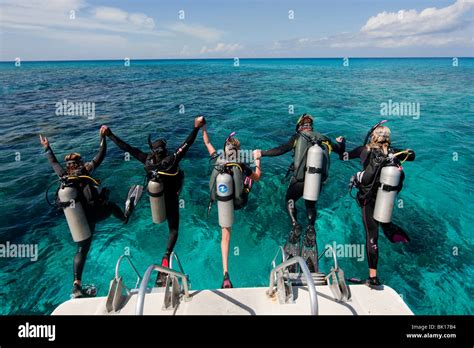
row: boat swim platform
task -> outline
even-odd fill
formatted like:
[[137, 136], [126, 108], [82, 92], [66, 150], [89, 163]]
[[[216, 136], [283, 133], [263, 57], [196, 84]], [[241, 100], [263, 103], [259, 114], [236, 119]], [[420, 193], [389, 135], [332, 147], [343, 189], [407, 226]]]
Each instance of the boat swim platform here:
[[[190, 291], [187, 301], [180, 301], [174, 308], [164, 309], [165, 288], [153, 288], [146, 294], [143, 310], [143, 315], [311, 315], [310, 296], [307, 286], [293, 286], [293, 303], [280, 304], [276, 294], [268, 297], [267, 293], [268, 287], [240, 288]], [[398, 293], [388, 286], [384, 286], [381, 290], [372, 289], [363, 284], [349, 285], [352, 297], [348, 302], [335, 300], [328, 286], [316, 286], [316, 290], [318, 302], [318, 315], [413, 315], [413, 313], [405, 303]], [[115, 312], [109, 312], [106, 308], [107, 297], [81, 298], [68, 300], [55, 309], [51, 315], [136, 315], [138, 292], [130, 294], [121, 309]]]

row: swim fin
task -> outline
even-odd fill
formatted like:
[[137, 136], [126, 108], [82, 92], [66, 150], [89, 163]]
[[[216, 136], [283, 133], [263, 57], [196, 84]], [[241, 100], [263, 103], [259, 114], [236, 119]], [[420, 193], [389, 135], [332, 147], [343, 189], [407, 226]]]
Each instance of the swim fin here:
[[[300, 245], [301, 229], [301, 225], [297, 224], [294, 224], [289, 237], [284, 247], [285, 254], [287, 259], [301, 255], [300, 254]], [[297, 273], [297, 265], [295, 264], [288, 267], [289, 273]]]
[[95, 297], [97, 293], [97, 288], [93, 285], [86, 285], [82, 286], [77, 284], [74, 284], [73, 289], [71, 296], [72, 299], [80, 298]]
[[389, 228], [383, 228], [383, 231], [386, 237], [393, 243], [406, 243], [410, 242], [410, 239], [406, 232], [400, 227], [392, 223], [391, 223]]
[[318, 250], [315, 231], [313, 226], [308, 226], [306, 232], [305, 238], [304, 238], [302, 251], [301, 256], [306, 263], [311, 273], [315, 273], [318, 272]]
[[125, 212], [124, 214], [126, 219], [125, 219], [124, 223], [127, 223], [135, 207], [139, 201], [142, 195], [143, 190], [143, 186], [141, 185], [133, 185], [130, 189], [128, 193], [127, 199], [125, 203]]
[[378, 277], [369, 277], [368, 279], [364, 280], [357, 278], [346, 278], [346, 282], [347, 281], [354, 284], [362, 284], [366, 285], [372, 289], [379, 290], [383, 289], [383, 285], [379, 279]]
[[[158, 271], [157, 277], [155, 283], [155, 287], [165, 287], [167, 281], [168, 275], [167, 273], [159, 272]], [[170, 255], [166, 254], [165, 255], [162, 259], [161, 266], [167, 268], [169, 268], [169, 256]]]
[[359, 278], [351, 277], [353, 278], [346, 278], [346, 282], [347, 281], [354, 284], [365, 284], [366, 280], [362, 280]]
[[382, 290], [383, 288], [383, 286], [378, 277], [369, 277], [366, 281], [365, 283], [369, 288], [377, 290]]

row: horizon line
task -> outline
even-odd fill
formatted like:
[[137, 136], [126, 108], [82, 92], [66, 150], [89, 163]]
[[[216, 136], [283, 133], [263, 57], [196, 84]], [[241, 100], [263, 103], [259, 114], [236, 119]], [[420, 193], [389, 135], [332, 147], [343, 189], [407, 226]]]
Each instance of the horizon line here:
[[[346, 58], [351, 59], [451, 59], [455, 58], [470, 59], [474, 58], [474, 56], [398, 56], [385, 57], [379, 56], [364, 57], [362, 56], [339, 56], [337, 57], [237, 57], [205, 58], [133, 58], [125, 57], [130, 59], [130, 61], [168, 61], [172, 60], [185, 61], [208, 60], [233, 60], [237, 58], [240, 60], [279, 60], [298, 59], [302, 60], [307, 59], [342, 59]], [[40, 62], [85, 62], [118, 61], [123, 62], [126, 58], [119, 59], [114, 58], [110, 59], [74, 59], [40, 60], [21, 60], [21, 62], [39, 63]], [[17, 60], [0, 60], [0, 63], [15, 63]]]

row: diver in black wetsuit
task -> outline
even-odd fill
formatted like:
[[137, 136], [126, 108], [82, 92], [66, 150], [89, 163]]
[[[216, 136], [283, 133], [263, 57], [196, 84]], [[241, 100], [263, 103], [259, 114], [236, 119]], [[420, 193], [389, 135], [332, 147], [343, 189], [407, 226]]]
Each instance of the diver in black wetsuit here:
[[[254, 150], [254, 157], [259, 158], [263, 156], [273, 157], [282, 155], [293, 150], [294, 162], [287, 172], [293, 171], [286, 194], [286, 205], [288, 213], [292, 223], [292, 229], [285, 247], [285, 251], [289, 257], [295, 256], [299, 256], [300, 248], [301, 225], [297, 222], [297, 216], [296, 201], [303, 196], [306, 159], [306, 152], [312, 143], [305, 140], [309, 135], [315, 142], [318, 142], [324, 146], [326, 152], [325, 169], [322, 176], [322, 183], [328, 178], [329, 162], [329, 154], [332, 150], [341, 157], [343, 153], [343, 149], [339, 143], [334, 143], [327, 137], [319, 133], [313, 131], [313, 119], [311, 115], [307, 114], [303, 114], [299, 119], [296, 126], [296, 132], [287, 143], [272, 149], [264, 151], [260, 150]], [[311, 271], [314, 272], [317, 267], [317, 257], [316, 234], [314, 226], [317, 214], [315, 201], [311, 201], [305, 200], [306, 211], [308, 219], [308, 223], [303, 244], [303, 257], [308, 264]], [[344, 138], [339, 137], [338, 140], [344, 143]], [[309, 258], [311, 262], [307, 262]]]
[[[383, 231], [386, 236], [392, 243], [401, 242], [410, 242], [409, 237], [403, 229], [392, 223], [381, 223], [374, 219], [373, 215], [379, 183], [380, 171], [387, 159], [392, 158], [394, 162], [398, 165], [403, 161], [415, 161], [415, 155], [414, 151], [409, 149], [405, 150], [395, 149], [391, 147], [390, 135], [391, 133], [389, 128], [380, 124], [386, 121], [382, 121], [373, 127], [367, 136], [364, 144], [344, 154], [344, 160], [359, 158], [363, 167], [363, 171], [357, 173], [351, 180], [351, 185], [359, 188], [356, 198], [362, 212], [362, 216], [366, 234], [366, 249], [369, 267], [369, 277], [366, 282], [368, 286], [377, 288], [381, 284], [377, 276], [378, 250], [378, 227], [381, 226]], [[402, 171], [399, 186], [396, 188], [398, 192], [402, 189], [404, 174]], [[341, 147], [345, 147], [344, 143]]]
[[74, 275], [74, 279], [72, 295], [74, 298], [95, 295], [82, 288], [82, 275], [84, 267], [91, 244], [93, 234], [97, 223], [113, 215], [126, 224], [133, 209], [133, 204], [126, 204], [127, 208], [125, 214], [114, 202], [108, 201], [108, 188], [103, 188], [100, 193], [95, 184], [96, 180], [90, 177], [93, 171], [99, 167], [103, 160], [106, 154], [106, 139], [102, 130], [100, 133], [101, 138], [99, 151], [95, 157], [89, 162], [84, 162], [79, 153], [72, 153], [65, 156], [66, 166], [66, 170], [59, 164], [50, 146], [48, 139], [40, 135], [40, 141], [45, 149], [46, 156], [55, 173], [64, 180], [72, 176], [76, 177], [84, 176], [77, 184], [79, 189], [79, 200], [84, 208], [91, 233], [90, 237], [84, 240], [77, 242], [77, 251], [74, 258], [74, 264], [73, 269]]
[[[164, 255], [162, 259], [162, 266], [169, 267], [169, 259], [178, 238], [179, 220], [179, 195], [183, 184], [184, 176], [184, 172], [179, 168], [179, 164], [195, 140], [198, 132], [205, 122], [204, 117], [195, 117], [193, 129], [181, 146], [180, 146], [173, 152], [169, 152], [167, 148], [167, 142], [163, 139], [159, 139], [154, 142], [148, 136], [148, 143], [150, 151], [146, 153], [128, 144], [112, 133], [111, 129], [104, 125], [102, 128], [104, 132], [120, 149], [129, 153], [140, 162], [144, 164], [144, 168], [148, 179], [152, 179], [158, 171], [170, 174], [160, 176], [164, 186], [165, 207], [169, 230], [169, 238], [167, 247]], [[157, 286], [163, 286], [167, 276], [161, 273], [157, 277]]]

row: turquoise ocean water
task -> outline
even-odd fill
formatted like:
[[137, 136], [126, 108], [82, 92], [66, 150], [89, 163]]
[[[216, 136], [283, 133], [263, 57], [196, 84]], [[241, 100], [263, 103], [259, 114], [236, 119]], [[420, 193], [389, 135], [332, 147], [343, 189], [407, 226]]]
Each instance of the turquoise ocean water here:
[[[57, 306], [69, 298], [72, 280], [72, 260], [75, 250], [64, 216], [45, 203], [45, 189], [55, 179], [38, 140], [38, 133], [46, 134], [59, 160], [68, 152], [79, 151], [88, 160], [96, 153], [99, 141], [98, 131], [101, 124], [108, 124], [114, 132], [130, 143], [145, 150], [147, 134], [167, 138], [170, 148], [178, 147], [191, 130], [194, 116], [199, 113], [206, 115], [212, 142], [218, 147], [231, 131], [236, 131], [244, 149], [269, 148], [288, 141], [299, 113], [308, 112], [315, 116], [315, 129], [331, 137], [346, 136], [349, 149], [360, 144], [371, 125], [384, 118], [388, 119], [394, 146], [415, 149], [417, 161], [405, 164], [406, 180], [402, 193], [403, 209], [396, 208], [393, 220], [407, 230], [412, 239], [409, 245], [391, 244], [381, 233], [379, 268], [380, 278], [400, 294], [416, 314], [473, 314], [473, 212], [474, 58], [459, 58], [459, 66], [453, 68], [451, 58], [441, 59], [351, 59], [348, 67], [344, 67], [341, 59], [240, 60], [240, 67], [233, 67], [233, 60], [133, 61], [128, 68], [120, 61], [69, 62], [26, 62], [16, 68], [13, 63], [0, 63], [1, 95], [0, 166], [0, 243], [38, 243], [39, 253], [36, 263], [24, 258], [0, 258], [0, 314], [49, 314]], [[262, 159], [263, 178], [254, 186], [248, 206], [237, 214], [231, 243], [230, 274], [235, 287], [267, 286], [271, 260], [286, 238], [290, 225], [284, 209], [285, 183], [280, 183], [292, 158], [288, 155]], [[194, 289], [218, 288], [221, 282], [220, 235], [215, 207], [207, 219], [209, 164], [200, 133], [197, 140], [181, 164], [186, 176], [182, 199], [180, 235], [175, 249], [190, 276]], [[83, 277], [85, 282], [97, 284], [99, 295], [106, 295], [117, 258], [128, 248], [138, 269], [143, 272], [149, 264], [160, 261], [166, 245], [168, 233], [166, 224], [153, 225], [146, 195], [127, 226], [112, 218], [98, 225]], [[329, 179], [320, 198], [317, 226], [319, 248], [334, 241], [338, 244], [364, 244], [365, 240], [360, 211], [347, 192], [347, 181], [359, 167], [359, 162], [345, 163], [333, 156]], [[122, 204], [130, 185], [143, 182], [144, 170], [138, 160], [124, 161], [122, 152], [109, 142], [107, 157], [95, 174], [112, 191], [110, 199]], [[65, 100], [76, 102], [95, 102], [96, 118], [91, 120], [83, 116], [56, 116], [55, 103]], [[380, 104], [388, 101], [420, 103], [420, 116], [380, 116]], [[364, 254], [362, 261], [356, 257], [338, 259], [347, 276], [366, 278], [367, 262]], [[132, 272], [125, 264], [122, 272], [128, 286], [136, 281]], [[323, 257], [321, 266], [328, 271], [331, 265], [330, 259]], [[178, 113], [180, 104], [185, 105], [185, 114]], [[304, 222], [302, 200], [299, 219]], [[288, 105], [294, 105], [294, 115], [288, 112]]]

